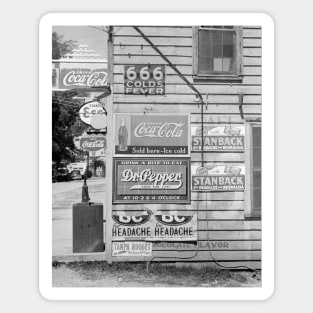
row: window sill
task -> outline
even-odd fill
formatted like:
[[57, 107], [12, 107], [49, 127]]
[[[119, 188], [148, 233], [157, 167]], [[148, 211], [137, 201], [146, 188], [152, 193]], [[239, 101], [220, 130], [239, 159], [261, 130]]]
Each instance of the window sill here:
[[243, 77], [236, 75], [226, 75], [220, 74], [222, 75], [197, 75], [193, 76], [194, 83], [195, 82], [200, 82], [198, 83], [212, 81], [212, 82], [216, 81], [217, 82], [225, 82], [229, 83], [234, 82], [239, 83], [237, 82], [242, 82], [243, 78]]
[[245, 220], [261, 220], [261, 215], [257, 214], [253, 214], [255, 215], [245, 215]]

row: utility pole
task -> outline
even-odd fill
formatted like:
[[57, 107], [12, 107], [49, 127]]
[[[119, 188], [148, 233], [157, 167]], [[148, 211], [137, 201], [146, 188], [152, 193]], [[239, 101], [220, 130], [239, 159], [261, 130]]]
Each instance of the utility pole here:
[[113, 161], [112, 157], [113, 147], [113, 111], [114, 113], [113, 104], [113, 26], [109, 26], [108, 35], [107, 48], [108, 46], [108, 79], [109, 85], [111, 89], [111, 94], [107, 98], [107, 137], [106, 160], [106, 207], [105, 240], [105, 254], [107, 263], [110, 264], [112, 263], [112, 228], [113, 224], [112, 219], [112, 193], [113, 177], [112, 173], [113, 169]]

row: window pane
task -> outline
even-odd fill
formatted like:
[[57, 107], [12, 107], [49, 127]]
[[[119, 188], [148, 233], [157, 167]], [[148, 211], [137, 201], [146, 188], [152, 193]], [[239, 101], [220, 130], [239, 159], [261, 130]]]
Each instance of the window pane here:
[[223, 39], [222, 32], [220, 31], [215, 31], [212, 33], [212, 37], [213, 53], [213, 57], [218, 58], [222, 58], [223, 56]]
[[234, 60], [230, 58], [223, 58], [223, 71], [232, 72], [234, 71]]
[[261, 148], [253, 148], [252, 155], [253, 153], [253, 168], [256, 169], [261, 169]]
[[252, 134], [253, 146], [256, 147], [261, 147], [261, 127], [257, 126], [253, 126], [255, 127], [252, 127]]
[[199, 33], [199, 40], [200, 44], [205, 43], [206, 43], [210, 42], [208, 34], [209, 34], [209, 32], [205, 30], [200, 30]]
[[223, 59], [221, 58], [214, 58], [213, 61], [213, 68], [214, 72], [222, 71], [223, 69]]
[[253, 174], [253, 187], [255, 188], [259, 188], [260, 190], [261, 186], [261, 171], [254, 171]]
[[255, 214], [256, 212], [254, 211], [260, 211], [261, 209], [261, 189], [254, 189], [253, 192], [253, 210]]
[[223, 47], [223, 57], [226, 58], [233, 58], [234, 53], [233, 53], [234, 48], [232, 44], [231, 45], [229, 44], [224, 44]]
[[212, 72], [212, 58], [199, 58], [199, 73], [204, 74], [210, 72]]

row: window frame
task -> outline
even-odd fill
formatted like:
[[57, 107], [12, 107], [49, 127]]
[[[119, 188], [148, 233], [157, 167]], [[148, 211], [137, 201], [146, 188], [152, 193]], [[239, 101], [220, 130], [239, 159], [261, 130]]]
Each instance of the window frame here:
[[[234, 30], [236, 33], [236, 55], [235, 60], [236, 64], [235, 66], [236, 70], [235, 73], [230, 73], [228, 74], [224, 72], [222, 73], [209, 73], [205, 74], [203, 73], [199, 73], [199, 30], [206, 28], [199, 26], [193, 26], [193, 75], [195, 80], [227, 80], [242, 81], [242, 62], [243, 58], [242, 31], [242, 27], [234, 26]], [[223, 31], [219, 29], [215, 29], [218, 31]]]
[[[245, 181], [246, 179], [245, 198], [244, 196], [245, 204], [245, 211], [244, 213], [245, 219], [256, 220], [261, 220], [262, 212], [262, 200], [261, 203], [261, 207], [260, 211], [254, 211], [253, 204], [253, 185], [252, 187], [253, 181], [253, 153], [252, 130], [253, 127], [261, 127], [261, 165], [262, 163], [262, 127], [261, 122], [257, 121], [252, 122], [246, 122], [245, 125], [245, 166], [246, 176]], [[262, 198], [262, 184], [263, 186], [262, 180], [262, 164], [261, 167], [261, 200]]]

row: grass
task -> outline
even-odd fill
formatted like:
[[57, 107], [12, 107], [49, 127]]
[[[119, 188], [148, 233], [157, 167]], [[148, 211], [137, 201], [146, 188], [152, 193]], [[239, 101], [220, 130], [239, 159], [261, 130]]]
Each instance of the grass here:
[[[121, 263], [114, 263], [110, 265], [105, 262], [73, 262], [65, 263], [53, 262], [54, 273], [60, 270], [65, 271], [78, 278], [81, 286], [85, 283], [89, 286], [94, 284], [98, 286], [114, 286], [127, 287], [131, 286], [154, 287], [255, 287], [260, 286], [260, 276], [257, 276], [250, 272], [244, 271], [232, 271], [209, 266], [198, 268], [183, 266], [168, 265], [157, 263], [153, 263], [147, 272], [147, 263], [133, 263], [129, 262]], [[63, 286], [67, 282], [62, 282]]]

